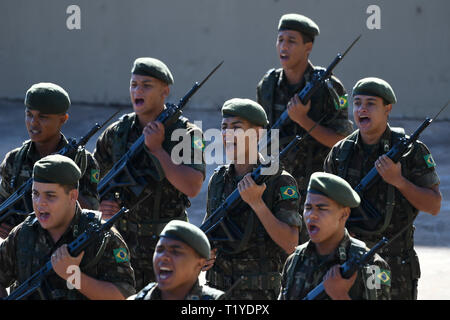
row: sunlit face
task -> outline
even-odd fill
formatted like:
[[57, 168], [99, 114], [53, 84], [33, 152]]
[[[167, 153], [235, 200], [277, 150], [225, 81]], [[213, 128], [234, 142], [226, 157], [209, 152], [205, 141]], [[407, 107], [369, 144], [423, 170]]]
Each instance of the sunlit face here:
[[263, 127], [253, 125], [247, 120], [240, 117], [227, 117], [222, 119], [222, 123], [221, 125], [223, 142], [226, 152], [227, 160], [239, 164], [255, 164], [257, 161], [257, 149], [258, 141], [260, 134], [259, 130]]
[[336, 235], [338, 235], [345, 227], [345, 223], [348, 217], [349, 212], [349, 208], [343, 207], [333, 200], [323, 195], [308, 192], [304, 206], [304, 211], [303, 215], [309, 236], [312, 242], [317, 243], [325, 243], [334, 240]]
[[42, 228], [50, 232], [64, 230], [69, 224], [72, 219], [75, 212], [76, 201], [78, 197], [78, 190], [74, 189], [67, 193], [61, 185], [53, 183], [43, 183], [34, 181], [32, 187], [32, 199], [33, 209]]
[[141, 75], [132, 74], [130, 81], [130, 96], [134, 112], [138, 115], [144, 115], [158, 113], [163, 110], [165, 100], [169, 94], [170, 90], [169, 86], [164, 82], [153, 77]]
[[293, 30], [282, 30], [278, 32], [276, 46], [278, 55], [283, 69], [294, 69], [308, 60], [308, 56], [312, 49], [312, 42], [303, 43], [303, 38], [300, 32]]
[[59, 115], [57, 114], [44, 114], [39, 111], [26, 108], [25, 113], [25, 122], [28, 133], [31, 140], [36, 143], [44, 143], [52, 139], [56, 136], [60, 136], [60, 130], [62, 126], [68, 119], [68, 114]]
[[206, 264], [206, 259], [199, 256], [199, 254], [192, 248], [183, 242], [165, 237], [161, 237], [158, 242], [153, 257], [153, 265], [156, 279], [159, 289], [174, 294], [178, 292], [183, 292], [189, 290], [193, 284], [197, 281], [199, 275], [202, 268]]
[[353, 115], [356, 125], [359, 129], [362, 134], [367, 134], [376, 133], [380, 131], [384, 131], [387, 123], [389, 114], [392, 109], [392, 104], [384, 105], [382, 98], [375, 96], [359, 95], [355, 95], [353, 99]]

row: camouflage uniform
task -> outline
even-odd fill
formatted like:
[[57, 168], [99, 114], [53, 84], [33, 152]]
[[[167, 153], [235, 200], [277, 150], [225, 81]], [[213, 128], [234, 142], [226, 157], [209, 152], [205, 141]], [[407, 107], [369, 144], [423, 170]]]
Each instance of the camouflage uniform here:
[[[21, 147], [10, 151], [5, 157], [0, 167], [0, 173], [2, 177], [0, 185], [0, 203], [2, 203], [10, 196], [24, 183], [32, 176], [33, 168], [34, 163], [40, 159], [41, 157], [36, 149], [34, 143], [30, 140], [26, 140]], [[97, 163], [92, 155], [86, 149], [86, 170], [79, 182], [79, 187], [80, 193], [92, 208], [98, 209], [99, 203], [99, 199], [97, 191], [97, 186], [99, 170]], [[15, 226], [22, 222], [26, 217], [17, 214], [10, 217], [6, 222]], [[56, 149], [58, 151], [67, 145], [67, 140], [61, 133], [61, 139]], [[33, 212], [31, 201], [31, 193], [26, 201], [29, 212]], [[25, 205], [21, 204], [16, 209], [21, 210], [25, 210]], [[74, 160], [75, 155], [68, 155]]]
[[[245, 276], [230, 294], [230, 299], [265, 299], [273, 300], [277, 297], [280, 286], [280, 273], [287, 254], [272, 240], [254, 212], [244, 202], [241, 207], [237, 208], [226, 217], [241, 230], [245, 230], [239, 248], [230, 249], [226, 243], [212, 241], [212, 247], [219, 248], [214, 265], [206, 274], [207, 284], [215, 288], [226, 291], [242, 276]], [[266, 182], [266, 189], [263, 195], [263, 200], [276, 218], [291, 226], [301, 226], [301, 220], [298, 210], [298, 194], [295, 180], [287, 171], [282, 171], [281, 175], [277, 176]], [[236, 188], [238, 183], [243, 178], [235, 174], [234, 165], [223, 166], [216, 170], [210, 180], [208, 188], [206, 220]], [[224, 236], [222, 230], [219, 228], [212, 233], [212, 238]]]
[[[52, 253], [63, 244], [68, 244], [74, 240], [83, 233], [90, 222], [96, 223], [100, 222], [100, 212], [82, 209], [77, 205], [74, 218], [61, 238], [55, 244], [49, 233], [41, 227], [33, 212], [25, 221], [13, 229], [5, 241], [0, 244], [0, 284], [5, 287], [12, 285], [15, 289], [46, 264], [51, 258]], [[122, 294], [127, 297], [135, 293], [134, 273], [128, 258], [128, 249], [124, 241], [116, 229], [112, 228], [109, 236], [98, 241], [87, 248], [80, 264], [81, 271], [89, 276], [99, 280], [113, 283]], [[54, 272], [47, 277], [42, 287], [47, 299], [87, 299], [76, 289], [71, 290], [67, 288], [67, 283]], [[29, 296], [29, 299], [39, 299], [40, 295], [36, 292]], [[122, 256], [117, 255], [122, 251]]]
[[[206, 285], [200, 286], [198, 279], [193, 287], [184, 299], [185, 300], [219, 300], [224, 296], [224, 292], [210, 287]], [[152, 282], [139, 292], [136, 296], [134, 300], [162, 300], [162, 295], [160, 290], [155, 282]]]
[[[145, 188], [139, 197], [126, 190], [120, 190], [122, 205], [131, 208], [137, 203], [142, 200], [130, 213], [116, 224], [118, 230], [123, 236], [131, 251], [133, 269], [135, 270], [136, 284], [136, 289], [140, 290], [147, 284], [155, 280], [152, 262], [153, 254], [160, 233], [164, 227], [170, 220], [176, 219], [188, 221], [185, 209], [191, 205], [187, 197], [178, 190], [165, 178], [160, 181], [156, 180], [153, 175], [156, 171], [152, 156], [145, 146], [143, 150], [133, 159], [132, 164], [138, 173], [145, 177], [147, 183]], [[119, 121], [109, 126], [98, 139], [94, 155], [99, 164], [101, 177], [108, 173], [111, 168], [142, 134], [143, 129], [134, 113], [123, 116]], [[191, 150], [191, 164], [184, 164], [201, 172], [205, 177], [205, 165], [202, 152], [198, 152], [203, 147], [201, 129], [188, 122], [186, 118], [182, 117], [171, 126], [165, 129], [165, 139], [162, 147], [170, 154], [174, 147], [182, 138], [176, 141], [171, 141], [171, 133], [178, 128], [185, 129], [185, 135], [192, 139]], [[197, 141], [202, 145], [198, 146]]]
[[[313, 66], [310, 61], [300, 83], [296, 85], [289, 85], [282, 69], [272, 69], [268, 71], [259, 83], [257, 87], [257, 100], [264, 108], [268, 116], [270, 126], [272, 126], [286, 109], [287, 104], [294, 95], [299, 93], [311, 79], [316, 70], [321, 70], [322, 68]], [[309, 136], [298, 146], [296, 151], [292, 151], [291, 156], [286, 158], [283, 162], [284, 168], [296, 178], [300, 193], [300, 209], [303, 213], [303, 204], [306, 198], [306, 192], [311, 174], [317, 171], [322, 171], [323, 162], [328, 153], [330, 148], [320, 143], [310, 136]], [[338, 134], [346, 136], [352, 132], [352, 122], [348, 120], [348, 113], [347, 108], [336, 107], [334, 100], [330, 94], [329, 90], [326, 86], [321, 88], [311, 97], [311, 108], [307, 115], [312, 119], [317, 122], [326, 114], [325, 119], [321, 121], [321, 125], [331, 129]], [[280, 150], [284, 148], [296, 135], [303, 135], [306, 131], [292, 120], [288, 119], [280, 130]], [[346, 93], [345, 89], [341, 83], [336, 77], [332, 76], [331, 81], [336, 92], [340, 96], [344, 96]], [[307, 241], [307, 234], [302, 231], [301, 242]]]
[[[339, 142], [333, 147], [324, 164], [324, 171], [339, 175], [348, 181], [352, 187], [358, 185], [361, 180], [373, 167], [375, 161], [389, 150], [402, 135], [401, 130], [392, 128], [388, 125], [378, 144], [369, 147], [363, 143], [358, 129], [344, 140]], [[418, 212], [396, 188], [380, 179], [374, 186], [364, 193], [364, 198], [374, 206], [384, 219], [380, 224], [379, 228], [373, 232], [368, 232], [354, 226], [349, 226], [349, 231], [359, 239], [363, 240], [370, 248], [384, 236], [389, 239], [398, 232], [407, 224], [415, 219]], [[413, 235], [415, 229], [413, 225], [388, 247], [379, 252], [389, 265], [392, 271], [392, 286], [391, 291], [392, 299], [417, 299], [417, 283], [420, 276], [420, 268], [417, 255], [413, 248], [414, 244]], [[418, 141], [413, 144], [413, 148], [401, 158], [402, 175], [417, 186], [428, 188], [440, 182], [435, 170], [430, 151], [422, 142]], [[344, 149], [348, 150], [345, 157]], [[427, 162], [431, 157], [431, 162]]]
[[[349, 236], [347, 229], [343, 239], [333, 253], [322, 258], [315, 249], [315, 245], [310, 241], [297, 247], [294, 253], [289, 256], [283, 269], [282, 278], [282, 287], [279, 297], [280, 300], [297, 300], [302, 299], [319, 284], [323, 281], [323, 278], [331, 267], [337, 264], [341, 265], [351, 258], [359, 258], [369, 250], [363, 242]], [[390, 290], [389, 267], [385, 261], [376, 254], [368, 266], [359, 270], [355, 282], [349, 291], [350, 298], [361, 300], [390, 300]], [[377, 266], [379, 271], [374, 275], [371, 266]], [[383, 274], [385, 280], [378, 280], [373, 278]], [[369, 282], [372, 286], [366, 286]], [[327, 295], [326, 300], [331, 299]]]

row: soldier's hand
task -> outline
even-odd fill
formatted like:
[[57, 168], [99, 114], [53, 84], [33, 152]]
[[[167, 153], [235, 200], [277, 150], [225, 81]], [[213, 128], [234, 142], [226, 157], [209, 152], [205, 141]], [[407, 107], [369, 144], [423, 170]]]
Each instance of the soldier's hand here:
[[211, 259], [207, 260], [205, 265], [203, 266], [202, 271], [207, 271], [212, 268], [215, 262], [216, 258], [217, 250], [219, 249], [215, 248], [213, 249], [211, 249], [210, 258]]
[[307, 114], [309, 111], [311, 107], [311, 100], [305, 105], [303, 104], [297, 94], [288, 102], [287, 106], [288, 114], [291, 120], [297, 123], [301, 126], [303, 121], [307, 116]]
[[107, 221], [108, 220], [116, 213], [121, 209], [118, 202], [114, 200], [102, 200], [100, 204], [99, 209], [102, 213], [102, 219]]
[[266, 188], [266, 184], [258, 185], [254, 181], [251, 177], [251, 173], [247, 173], [238, 184], [238, 189], [241, 197], [243, 201], [250, 205], [256, 204], [262, 200], [262, 195]]
[[54, 252], [51, 257], [51, 263], [54, 270], [56, 274], [65, 280], [73, 273], [67, 273], [69, 266], [79, 266], [80, 263], [84, 255], [84, 250], [80, 255], [76, 257], [72, 257], [69, 253], [67, 248], [67, 244], [64, 244]]
[[13, 228], [13, 226], [6, 223], [4, 223], [0, 225], [0, 236], [2, 239], [6, 239], [8, 236], [10, 232]]
[[153, 153], [161, 149], [162, 148], [162, 144], [165, 138], [165, 129], [163, 124], [157, 121], [150, 121], [145, 127], [143, 130], [143, 133], [145, 137], [145, 144], [151, 153]]
[[340, 269], [340, 265], [335, 265], [328, 270], [327, 274], [323, 277], [324, 283], [324, 287], [327, 294], [331, 299], [336, 300], [349, 300], [348, 292], [353, 285], [356, 279], [357, 273], [355, 272], [349, 279], [345, 279], [341, 276]]
[[394, 163], [387, 155], [381, 155], [375, 162], [375, 167], [382, 178], [386, 182], [396, 187], [397, 187], [402, 183], [403, 177], [401, 171], [401, 162]]

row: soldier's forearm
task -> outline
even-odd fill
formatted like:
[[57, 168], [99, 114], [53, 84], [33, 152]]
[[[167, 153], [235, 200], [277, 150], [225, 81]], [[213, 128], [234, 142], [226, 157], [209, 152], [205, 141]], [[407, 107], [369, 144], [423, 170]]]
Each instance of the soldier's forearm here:
[[89, 300], [124, 300], [125, 298], [116, 286], [112, 283], [99, 280], [93, 278], [88, 276], [82, 272], [80, 278], [80, 285], [79, 292], [86, 296]]
[[340, 135], [331, 129], [318, 124], [313, 120], [307, 116], [301, 120], [303, 121], [297, 123], [305, 130], [309, 131], [315, 124], [316, 126], [310, 133], [313, 138], [322, 144], [328, 147], [332, 147], [339, 141], [345, 138], [345, 136]]
[[279, 220], [272, 214], [271, 210], [267, 207], [265, 203], [261, 201], [261, 203], [251, 205], [253, 210], [263, 225], [265, 229], [274, 242], [282, 248], [285, 252], [289, 254], [293, 252], [298, 244], [298, 228], [289, 225]]
[[414, 207], [420, 211], [424, 211], [433, 215], [437, 215], [440, 211], [442, 196], [439, 190], [438, 184], [430, 188], [425, 188], [417, 186], [405, 178], [403, 178], [402, 183], [397, 186], [397, 188], [402, 194]]

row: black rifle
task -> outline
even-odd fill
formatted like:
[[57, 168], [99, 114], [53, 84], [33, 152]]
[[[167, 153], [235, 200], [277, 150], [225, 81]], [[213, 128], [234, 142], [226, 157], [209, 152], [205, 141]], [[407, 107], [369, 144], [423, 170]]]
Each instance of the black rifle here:
[[[315, 71], [311, 79], [301, 91], [297, 94], [303, 104], [306, 105], [307, 103], [318, 89], [322, 86], [328, 84], [332, 75], [332, 72], [337, 65], [344, 57], [350, 50], [359, 39], [360, 39], [361, 35], [359, 35], [345, 51], [344, 54], [338, 53], [336, 57], [328, 67], [326, 70]], [[271, 128], [272, 129], [280, 129], [289, 117], [287, 108], [281, 115]], [[260, 141], [266, 145], [259, 145], [259, 150], [264, 150], [270, 143], [271, 138], [270, 135], [271, 130], [267, 132], [267, 138]], [[332, 89], [331, 91], [333, 94], [335, 100], [339, 100], [339, 98]]]
[[[31, 194], [33, 179], [30, 178], [24, 183], [10, 196], [0, 205], [0, 224], [13, 214], [27, 215], [33, 211], [32, 207], [30, 203], [31, 196], [25, 196]], [[75, 152], [82, 151], [90, 138], [94, 135], [114, 117], [115, 117], [120, 110], [118, 110], [101, 125], [97, 123], [90, 129], [90, 131], [77, 142], [76, 139], [70, 138], [68, 140], [68, 144], [56, 153], [58, 154], [68, 156]], [[24, 210], [20, 210], [15, 208], [19, 201], [22, 201], [22, 203]]]
[[[363, 193], [369, 189], [378, 182], [381, 177], [380, 176], [377, 170], [374, 166], [369, 172], [354, 189], [359, 194], [361, 199], [361, 203], [359, 207], [352, 209], [351, 214], [347, 222], [347, 226], [354, 227], [373, 232], [378, 229], [381, 221], [383, 217], [370, 202], [364, 198]], [[393, 162], [397, 163], [404, 154], [407, 153], [413, 143], [418, 139], [420, 134], [431, 124], [433, 120], [437, 118], [440, 113], [448, 106], [449, 102], [437, 113], [435, 117], [431, 119], [427, 117], [426, 119], [409, 138], [405, 137], [395, 144], [386, 154]]]
[[[115, 194], [117, 199], [117, 192], [114, 192], [115, 189], [126, 188], [132, 192], [137, 197], [142, 193], [144, 189], [149, 183], [146, 178], [137, 174], [135, 169], [131, 164], [131, 160], [139, 153], [143, 150], [145, 140], [145, 136], [141, 135], [133, 144], [130, 148], [114, 165], [111, 169], [101, 180], [98, 184], [97, 190], [101, 199], [105, 199], [105, 195], [111, 194]], [[167, 128], [170, 124], [175, 122], [182, 115], [182, 110], [189, 100], [197, 91], [223, 63], [223, 61], [215, 67], [201, 83], [196, 82], [189, 92], [179, 101], [178, 105], [172, 104], [166, 104], [166, 108], [162, 112], [157, 118], [156, 120], [162, 123]]]
[[[85, 231], [68, 245], [68, 251], [71, 256], [76, 257], [89, 246], [97, 241], [107, 233], [118, 219], [122, 217], [123, 214], [126, 214], [130, 211], [123, 206], [122, 209], [115, 214], [106, 222], [100, 225], [94, 223], [90, 223], [86, 231]], [[35, 273], [23, 283], [7, 297], [3, 300], [19, 300], [24, 299], [36, 291], [40, 293], [42, 298], [46, 296], [46, 295], [41, 288], [46, 277], [54, 272], [51, 261], [50, 259], [40, 270]]]
[[[366, 253], [362, 257], [358, 259], [354, 258], [347, 260], [344, 264], [340, 266], [340, 273], [343, 278], [348, 279], [359, 269], [363, 267], [368, 264], [376, 253], [380, 250], [388, 246], [405, 231], [411, 226], [412, 222], [409, 223], [401, 230], [391, 239], [389, 241], [385, 236], [377, 243]], [[323, 281], [318, 285], [305, 296], [302, 300], [318, 300], [322, 299], [326, 297], [326, 293]]]

